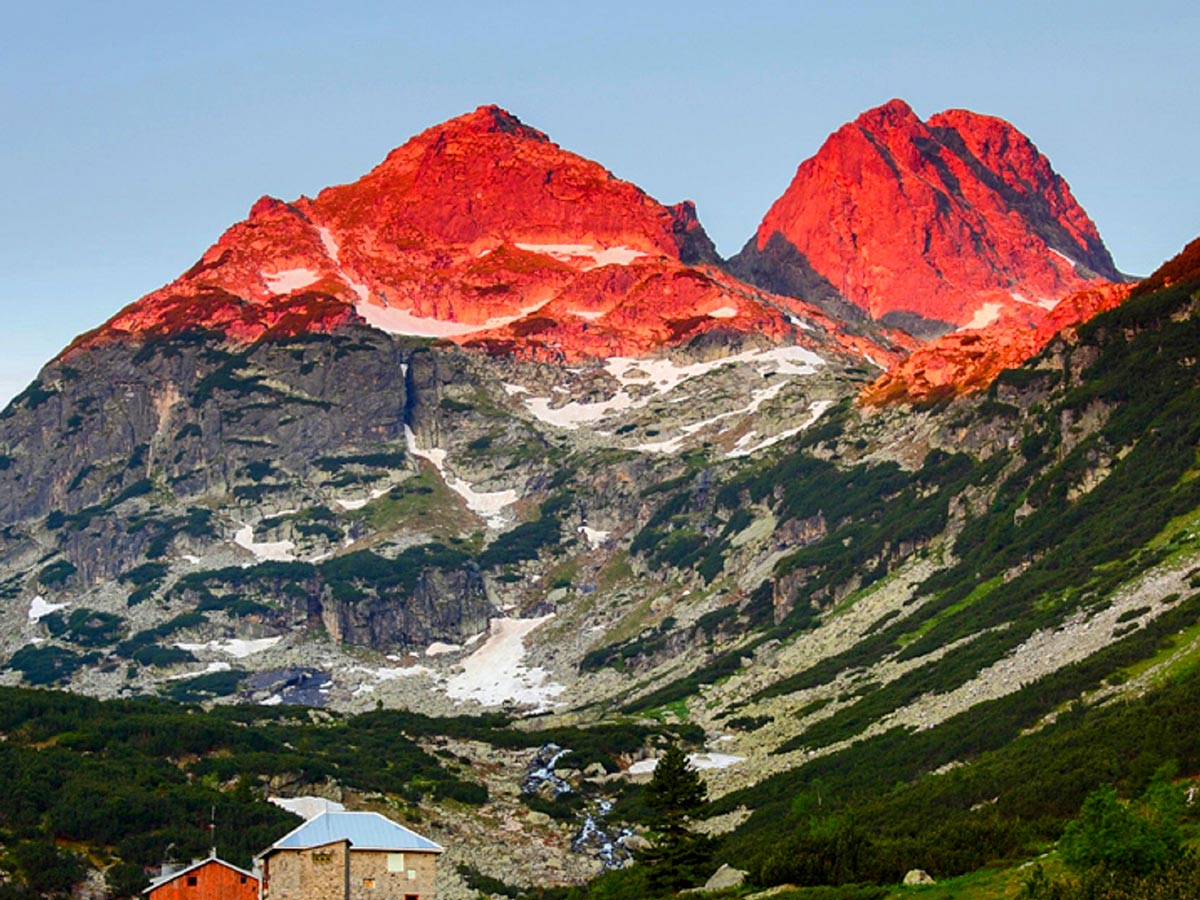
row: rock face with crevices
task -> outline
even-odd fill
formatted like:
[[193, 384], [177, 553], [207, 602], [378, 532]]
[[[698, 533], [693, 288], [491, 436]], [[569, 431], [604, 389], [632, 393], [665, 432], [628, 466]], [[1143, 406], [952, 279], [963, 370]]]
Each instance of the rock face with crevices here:
[[862, 316], [907, 332], [926, 344], [895, 365], [866, 395], [872, 404], [939, 399], [986, 388], [1001, 370], [1029, 359], [1056, 333], [1122, 301], [1128, 291], [1093, 223], [1047, 160], [1027, 137], [1005, 120], [960, 109], [940, 113], [923, 122], [904, 101], [893, 100], [860, 116], [831, 135], [817, 154], [802, 163], [788, 188], [766, 214], [755, 235], [729, 264], [729, 270], [766, 289], [804, 297], [839, 316]]
[[[714, 267], [720, 260], [688, 201], [668, 207], [592, 161], [565, 150], [503, 109], [489, 105], [431, 128], [409, 140], [361, 179], [288, 203], [264, 196], [178, 279], [131, 304], [98, 329], [79, 338], [64, 354], [68, 358], [88, 347], [205, 331], [239, 343], [325, 333], [363, 320], [392, 333], [447, 338], [498, 354], [560, 361], [654, 352], [714, 331], [753, 335], [790, 342], [828, 331], [835, 340], [842, 326], [800, 300], [768, 295]], [[889, 357], [885, 346], [874, 348], [877, 358]]]
[[1004, 120], [963, 110], [949, 110], [922, 122], [904, 101], [893, 100], [860, 116], [831, 135], [816, 155], [802, 162], [785, 193], [775, 202], [730, 268], [773, 290], [802, 289], [843, 298], [874, 318], [923, 336], [976, 323], [1005, 311], [1027, 320], [1072, 292], [1121, 278], [1091, 221], [1061, 178], [1028, 138]]

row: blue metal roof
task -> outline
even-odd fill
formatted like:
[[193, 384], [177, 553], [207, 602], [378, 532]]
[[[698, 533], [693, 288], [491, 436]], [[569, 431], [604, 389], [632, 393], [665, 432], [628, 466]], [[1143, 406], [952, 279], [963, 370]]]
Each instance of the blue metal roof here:
[[414, 851], [441, 852], [443, 847], [392, 821], [379, 813], [369, 812], [324, 812], [295, 829], [271, 846], [270, 850], [291, 849], [307, 849], [348, 839], [353, 850]]

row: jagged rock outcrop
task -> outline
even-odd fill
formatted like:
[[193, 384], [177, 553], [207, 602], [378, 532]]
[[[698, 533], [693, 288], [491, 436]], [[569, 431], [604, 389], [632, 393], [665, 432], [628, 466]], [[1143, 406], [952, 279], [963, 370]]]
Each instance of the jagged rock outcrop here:
[[85, 583], [120, 573], [159, 536], [159, 528], [104, 525], [106, 518], [124, 519], [138, 505], [185, 506], [196, 498], [227, 495], [252, 510], [266, 497], [281, 509], [296, 497], [297, 481], [318, 470], [317, 464], [325, 455], [343, 456], [403, 440], [408, 396], [403, 372], [414, 346], [370, 329], [357, 328], [326, 341], [262, 342], [241, 350], [185, 338], [137, 347], [113, 343], [54, 362], [3, 412], [3, 452], [8, 464], [0, 470], [0, 519], [11, 524], [55, 518], [51, 525], [65, 530], [67, 549]]
[[981, 328], [957, 331], [940, 337], [917, 349], [865, 389], [861, 398], [867, 404], [877, 406], [908, 402], [933, 402], [986, 389], [1003, 370], [1016, 367], [1034, 356], [1058, 334], [1124, 302], [1134, 287], [1128, 284], [1106, 284], [1075, 293], [1062, 300], [1034, 327], [1005, 318]]
[[774, 297], [742, 283], [713, 266], [720, 260], [688, 201], [669, 208], [591, 161], [563, 149], [504, 110], [491, 105], [434, 127], [411, 139], [360, 180], [287, 203], [265, 196], [181, 277], [127, 307], [102, 327], [78, 339], [64, 355], [68, 360], [84, 348], [204, 330], [236, 342], [327, 332], [361, 321], [394, 333], [450, 339], [498, 353], [553, 360], [640, 355], [712, 332], [732, 332], [790, 341], [822, 331], [835, 344], [843, 327], [800, 300]]
[[468, 567], [456, 570], [428, 569], [422, 572], [411, 595], [403, 599], [377, 598], [349, 601], [327, 596], [316, 602], [315, 612], [332, 638], [350, 646], [367, 647], [378, 650], [420, 650], [435, 642], [460, 643], [487, 630], [489, 618], [499, 613], [488, 598], [485, 583], [477, 568]]
[[1094, 225], [1072, 196], [1067, 185], [1026, 137], [1002, 119], [952, 109], [922, 122], [903, 101], [895, 100], [865, 113], [830, 136], [816, 155], [801, 164], [790, 186], [768, 211], [754, 236], [730, 267], [767, 287], [818, 286], [817, 297], [831, 289], [875, 318], [921, 334], [963, 326], [1005, 310], [1038, 309], [1088, 286], [1121, 279]]

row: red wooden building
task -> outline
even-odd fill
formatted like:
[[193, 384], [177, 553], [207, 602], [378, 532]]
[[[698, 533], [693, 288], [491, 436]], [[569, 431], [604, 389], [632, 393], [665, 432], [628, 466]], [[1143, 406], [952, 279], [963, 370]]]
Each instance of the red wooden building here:
[[173, 871], [167, 872], [155, 879], [142, 893], [151, 900], [259, 900], [259, 880], [257, 876], [212, 856]]

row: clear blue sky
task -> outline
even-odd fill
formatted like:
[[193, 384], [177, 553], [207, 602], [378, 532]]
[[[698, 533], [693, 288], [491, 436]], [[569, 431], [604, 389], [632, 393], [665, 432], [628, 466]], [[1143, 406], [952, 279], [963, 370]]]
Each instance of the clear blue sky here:
[[1120, 268], [1145, 274], [1200, 232], [1200, 53], [1200, 4], [1192, 2], [888, 2], [771, 3], [639, 2], [574, 3], [344, 2], [45, 2], [8, 5], [0, 67], [0, 209], [0, 402], [6, 402], [70, 339], [183, 271], [264, 192], [286, 199], [357, 178], [408, 137], [430, 125], [493, 101], [669, 204], [689, 197], [724, 255], [736, 253], [802, 161], [840, 124], [892, 97], [903, 97], [922, 116], [961, 106], [1010, 119], [1040, 146], [1095, 220]]

